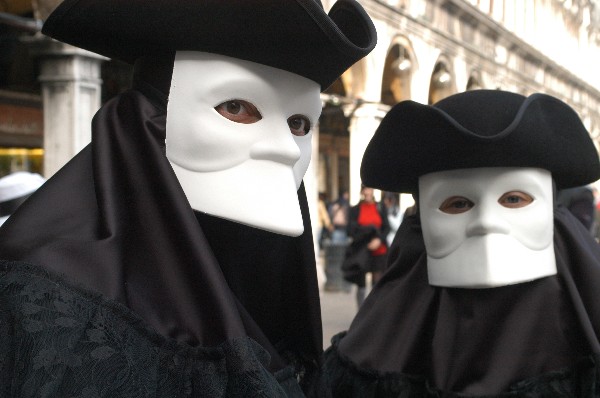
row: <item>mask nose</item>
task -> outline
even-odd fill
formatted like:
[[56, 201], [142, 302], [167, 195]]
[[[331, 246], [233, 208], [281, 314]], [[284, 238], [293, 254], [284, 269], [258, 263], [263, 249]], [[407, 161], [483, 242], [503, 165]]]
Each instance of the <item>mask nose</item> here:
[[279, 128], [276, 129], [275, 133], [269, 135], [263, 139], [253, 144], [250, 150], [250, 158], [257, 160], [269, 160], [291, 166], [295, 165], [302, 155], [299, 147], [293, 138], [286, 120], [285, 127]]
[[474, 219], [467, 225], [466, 235], [469, 237], [485, 235], [493, 233], [505, 234], [509, 233], [510, 229], [508, 223], [502, 216], [500, 206], [498, 203], [481, 203], [472, 209]]

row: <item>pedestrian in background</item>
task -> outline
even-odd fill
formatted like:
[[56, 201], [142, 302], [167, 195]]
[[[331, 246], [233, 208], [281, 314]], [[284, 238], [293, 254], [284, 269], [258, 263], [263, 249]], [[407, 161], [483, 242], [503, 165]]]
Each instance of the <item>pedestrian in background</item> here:
[[347, 229], [349, 206], [347, 191], [344, 191], [329, 207], [329, 215], [332, 226], [329, 239], [325, 242], [324, 270], [326, 279], [324, 287], [325, 292], [348, 292], [351, 288], [348, 282], [344, 280], [341, 267], [344, 259], [348, 241]]
[[330, 218], [334, 228], [332, 235], [332, 241], [336, 244], [346, 244], [348, 237], [347, 231], [348, 227], [348, 221], [350, 205], [349, 200], [349, 195], [348, 191], [342, 191], [338, 197], [330, 206], [329, 210]]
[[324, 242], [330, 240], [334, 228], [329, 216], [329, 213], [327, 209], [326, 198], [326, 194], [323, 192], [319, 192], [318, 197], [318, 216], [319, 234], [318, 241], [320, 250], [324, 248]]
[[361, 198], [358, 204], [350, 208], [349, 217], [348, 232], [351, 242], [346, 254], [342, 268], [348, 281], [357, 285], [356, 301], [359, 308], [364, 301], [366, 294], [366, 276], [370, 273], [372, 286], [376, 284], [381, 277], [386, 266], [388, 248], [387, 243], [387, 236], [390, 229], [386, 210], [383, 204], [375, 201], [373, 188], [362, 185], [361, 190]]

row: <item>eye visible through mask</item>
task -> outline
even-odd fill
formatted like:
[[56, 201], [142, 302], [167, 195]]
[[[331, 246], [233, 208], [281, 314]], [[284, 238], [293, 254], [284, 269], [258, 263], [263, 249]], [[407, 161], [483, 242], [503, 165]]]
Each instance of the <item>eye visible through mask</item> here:
[[216, 106], [215, 109], [219, 114], [227, 119], [237, 123], [248, 124], [255, 123], [262, 119], [262, 115], [252, 103], [242, 100], [237, 99], [224, 102]]
[[[220, 115], [227, 119], [237, 123], [246, 124], [252, 124], [261, 120], [262, 116], [255, 105], [248, 101], [239, 99], [235, 99], [221, 103], [214, 108]], [[294, 136], [306, 136], [310, 131], [311, 127], [311, 123], [308, 117], [298, 114], [289, 117], [287, 120], [290, 131]]]
[[510, 208], [520, 208], [525, 207], [533, 203], [534, 199], [531, 195], [521, 191], [512, 191], [504, 194], [498, 201], [503, 207]]
[[[443, 201], [439, 208], [439, 210], [447, 214], [461, 214], [466, 212], [475, 206], [475, 203], [467, 198], [460, 196], [451, 196]], [[505, 193], [498, 199], [498, 203], [505, 208], [521, 208], [530, 205], [534, 200], [533, 196], [521, 191], [510, 191]]]
[[298, 136], [302, 136], [306, 135], [310, 132], [311, 126], [310, 120], [306, 116], [300, 115], [292, 115], [288, 120], [288, 124], [293, 135]]

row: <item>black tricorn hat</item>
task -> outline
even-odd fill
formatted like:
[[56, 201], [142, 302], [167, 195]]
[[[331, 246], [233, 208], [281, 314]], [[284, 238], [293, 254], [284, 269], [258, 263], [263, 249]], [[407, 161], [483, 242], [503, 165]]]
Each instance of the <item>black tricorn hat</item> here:
[[42, 33], [61, 41], [112, 58], [131, 63], [142, 56], [175, 51], [202, 51], [239, 58], [292, 72], [318, 82], [323, 90], [329, 86], [348, 68], [371, 51], [376, 43], [376, 30], [369, 16], [355, 0], [338, 0], [327, 15], [319, 0], [65, 0], [49, 17], [43, 27]]
[[433, 172], [457, 169], [487, 167], [529, 167], [546, 169], [551, 172], [558, 189], [588, 184], [600, 178], [600, 165], [598, 153], [587, 131], [576, 112], [564, 102], [546, 94], [534, 94], [528, 97], [513, 93], [495, 90], [476, 90], [453, 95], [431, 106], [422, 105], [412, 101], [404, 101], [394, 106], [383, 119], [366, 149], [361, 166], [361, 178], [366, 185], [387, 191], [417, 193], [419, 176]]

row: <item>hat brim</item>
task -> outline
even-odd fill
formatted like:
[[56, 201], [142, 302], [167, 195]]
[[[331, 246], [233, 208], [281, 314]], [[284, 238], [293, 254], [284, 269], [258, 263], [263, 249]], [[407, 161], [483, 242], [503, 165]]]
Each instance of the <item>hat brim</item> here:
[[[428, 106], [405, 100], [392, 108], [384, 118], [366, 149], [361, 166], [361, 177], [365, 185], [388, 191], [416, 193], [420, 176], [433, 172], [456, 169], [488, 167], [531, 167], [549, 170], [559, 189], [587, 184], [600, 179], [600, 165], [598, 154], [589, 134], [575, 111], [563, 102], [553, 97], [542, 94], [535, 94], [523, 99], [521, 104], [508, 120], [505, 115], [497, 115], [505, 111], [501, 92], [491, 91], [472, 94], [479, 103], [485, 99], [488, 114], [467, 114], [479, 111], [475, 106], [461, 109], [461, 122], [457, 121], [454, 110], [461, 107], [445, 107], [446, 111], [434, 106]], [[505, 123], [501, 124], [495, 132], [490, 131], [486, 118], [503, 119]], [[485, 125], [486, 132], [476, 130], [478, 125]], [[490, 114], [495, 108], [497, 114]]]
[[316, 0], [264, 0], [260, 1], [186, 0], [66, 0], [49, 16], [41, 32], [60, 41], [109, 57], [132, 63], [139, 57], [157, 53], [179, 51], [200, 51], [220, 54], [263, 64], [296, 73], [319, 83], [324, 90], [348, 68], [371, 51], [376, 43], [375, 27], [364, 9], [354, 0], [338, 0], [327, 14]]

